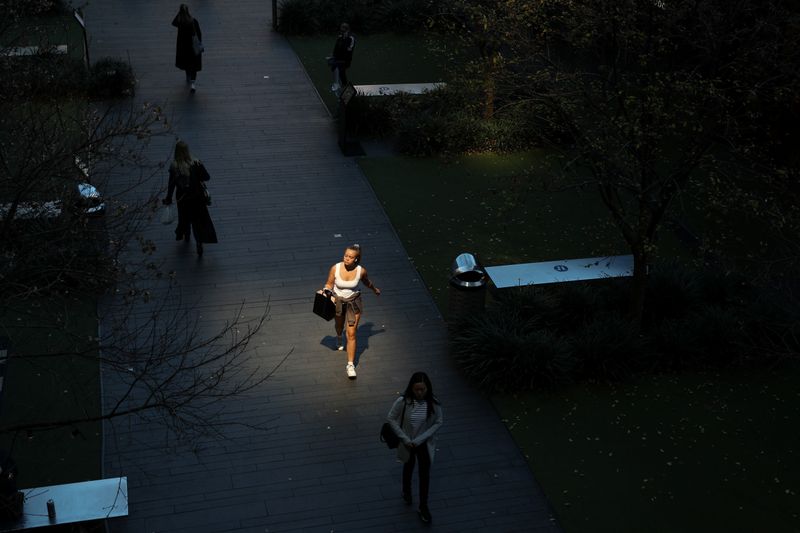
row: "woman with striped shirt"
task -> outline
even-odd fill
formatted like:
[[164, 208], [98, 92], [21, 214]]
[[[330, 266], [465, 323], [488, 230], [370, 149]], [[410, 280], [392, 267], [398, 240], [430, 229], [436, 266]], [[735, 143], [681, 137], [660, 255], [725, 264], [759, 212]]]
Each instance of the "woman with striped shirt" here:
[[435, 397], [429, 377], [423, 372], [417, 372], [412, 375], [404, 394], [395, 401], [387, 417], [387, 421], [402, 442], [397, 449], [398, 458], [404, 463], [402, 474], [402, 497], [408, 506], [412, 503], [411, 480], [416, 463], [419, 462], [419, 504], [418, 513], [423, 522], [429, 523], [432, 519], [428, 506], [428, 498], [430, 479], [430, 470], [436, 448], [436, 433], [443, 423], [443, 414], [441, 406]]

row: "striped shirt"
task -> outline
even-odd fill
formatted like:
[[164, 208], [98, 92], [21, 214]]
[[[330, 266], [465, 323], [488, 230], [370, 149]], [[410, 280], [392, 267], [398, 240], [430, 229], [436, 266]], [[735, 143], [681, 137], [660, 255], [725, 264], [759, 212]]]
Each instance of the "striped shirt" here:
[[427, 402], [425, 401], [420, 402], [413, 400], [411, 407], [411, 412], [409, 418], [412, 430], [412, 438], [416, 436], [420, 431], [421, 428], [427, 417]]

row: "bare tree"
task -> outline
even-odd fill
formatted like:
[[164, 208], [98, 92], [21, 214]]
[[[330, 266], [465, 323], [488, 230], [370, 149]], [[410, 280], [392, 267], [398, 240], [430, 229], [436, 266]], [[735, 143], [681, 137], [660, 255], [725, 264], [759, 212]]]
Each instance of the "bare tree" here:
[[[42, 57], [0, 57], [0, 243], [0, 314], [12, 343], [8, 364], [24, 364], [52, 377], [52, 383], [63, 386], [71, 408], [65, 411], [58, 405], [38, 405], [16, 413], [4, 413], [0, 435], [27, 435], [100, 421], [133, 415], [158, 421], [174, 435], [183, 439], [216, 432], [225, 421], [219, 408], [225, 400], [247, 392], [267, 380], [289, 354], [267, 369], [255, 363], [247, 346], [268, 319], [269, 306], [247, 307], [245, 303], [210, 335], [202, 331], [190, 307], [181, 300], [171, 274], [162, 272], [152, 258], [155, 246], [143, 233], [144, 226], [152, 219], [161, 187], [152, 185], [155, 174], [163, 174], [164, 161], [151, 161], [146, 154], [152, 139], [171, 136], [170, 123], [160, 106], [123, 100], [94, 103], [87, 98], [85, 80], [70, 77], [69, 63], [45, 53]], [[19, 29], [54, 3], [9, 0], [1, 5], [9, 10], [0, 28], [13, 42]], [[98, 369], [115, 385], [104, 391], [104, 408], [99, 407]], [[53, 338], [52, 342], [30, 343], [38, 348], [20, 351], [18, 339]], [[102, 196], [81, 196], [80, 187], [89, 181]], [[78, 367], [89, 369], [86, 387], [74, 379]], [[49, 78], [42, 81], [42, 60]]]

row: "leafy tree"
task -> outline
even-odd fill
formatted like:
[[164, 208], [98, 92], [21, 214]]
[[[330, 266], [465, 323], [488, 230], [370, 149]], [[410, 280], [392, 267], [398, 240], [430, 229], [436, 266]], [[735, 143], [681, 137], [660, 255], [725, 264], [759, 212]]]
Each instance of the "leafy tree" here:
[[527, 3], [527, 8], [512, 0], [484, 3], [492, 9], [483, 9], [471, 2], [456, 0], [454, 10], [474, 11], [488, 18], [482, 23], [461, 25], [476, 40], [483, 39], [489, 27], [495, 40], [490, 48], [502, 56], [501, 69], [493, 72], [493, 92], [504, 107], [534, 118], [530, 126], [540, 129], [543, 140], [561, 152], [563, 176], [574, 178], [566, 183], [595, 186], [634, 256], [634, 288], [630, 306], [631, 316], [641, 320], [644, 304], [647, 268], [657, 247], [657, 233], [677, 201], [689, 194], [702, 196], [709, 210], [745, 210], [778, 228], [789, 238], [798, 226], [797, 209], [789, 198], [797, 199], [797, 179], [789, 133], [797, 130], [791, 121], [778, 120], [787, 108], [797, 114], [798, 16], [789, 2], [778, 0], [671, 0], [541, 0]]

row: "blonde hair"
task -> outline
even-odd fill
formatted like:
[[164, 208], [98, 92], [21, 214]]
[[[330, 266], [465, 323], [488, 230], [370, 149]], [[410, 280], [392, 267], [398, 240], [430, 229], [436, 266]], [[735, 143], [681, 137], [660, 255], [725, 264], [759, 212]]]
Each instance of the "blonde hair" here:
[[177, 169], [180, 174], [186, 175], [190, 175], [190, 170], [193, 160], [187, 143], [179, 140], [175, 145], [173, 166]]
[[355, 260], [356, 262], [360, 262], [361, 256], [362, 256], [360, 244], [354, 243], [348, 246], [347, 246], [346, 250], [351, 250], [357, 252], [357, 256]]

